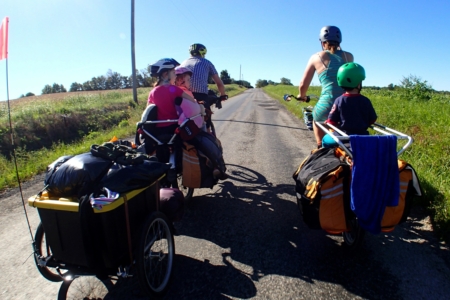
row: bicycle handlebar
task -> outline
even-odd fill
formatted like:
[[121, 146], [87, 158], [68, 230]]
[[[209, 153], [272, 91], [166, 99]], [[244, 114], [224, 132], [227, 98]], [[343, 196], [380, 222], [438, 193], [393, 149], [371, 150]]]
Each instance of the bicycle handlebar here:
[[297, 97], [293, 95], [285, 94], [283, 98], [286, 101], [290, 101], [292, 97], [298, 101], [306, 102], [306, 103], [310, 102], [311, 99], [310, 96], [306, 96], [306, 100], [299, 98], [297, 98]]

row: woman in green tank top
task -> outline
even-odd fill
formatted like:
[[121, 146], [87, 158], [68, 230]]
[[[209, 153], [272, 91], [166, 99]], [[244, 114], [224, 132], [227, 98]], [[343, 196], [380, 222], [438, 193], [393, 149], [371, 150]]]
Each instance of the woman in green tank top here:
[[340, 44], [342, 41], [342, 35], [338, 27], [334, 26], [326, 26], [321, 29], [319, 39], [323, 50], [312, 55], [308, 62], [302, 78], [299, 85], [299, 93], [298, 97], [306, 100], [307, 92], [315, 72], [317, 72], [322, 88], [321, 94], [318, 101], [313, 110], [313, 127], [314, 133], [318, 147], [321, 147], [322, 139], [325, 133], [320, 130], [315, 124], [315, 122], [324, 122], [327, 118], [335, 99], [343, 93], [343, 89], [338, 86], [337, 79], [337, 73], [340, 66], [347, 62], [353, 62], [354, 59], [351, 53], [341, 50]]

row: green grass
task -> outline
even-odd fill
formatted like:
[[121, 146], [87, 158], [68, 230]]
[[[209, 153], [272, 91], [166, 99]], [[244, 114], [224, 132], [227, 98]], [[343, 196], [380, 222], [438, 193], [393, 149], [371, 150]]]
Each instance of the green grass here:
[[[10, 101], [11, 107], [11, 117], [14, 130], [15, 145], [22, 140], [33, 139], [38, 143], [47, 138], [50, 133], [64, 135], [64, 130], [56, 130], [69, 125], [75, 131], [80, 131], [80, 138], [69, 139], [70, 143], [58, 137], [51, 140], [51, 145], [31, 151], [25, 147], [15, 147], [19, 177], [23, 181], [45, 171], [48, 165], [60, 157], [66, 155], [75, 155], [89, 151], [91, 144], [101, 144], [108, 141], [115, 136], [121, 139], [134, 136], [136, 128], [136, 122], [140, 120], [142, 112], [145, 109], [150, 88], [139, 88], [138, 93], [138, 99], [139, 105], [135, 105], [131, 90], [99, 92], [67, 93], [55, 94]], [[13, 159], [7, 156], [0, 155], [0, 191], [12, 187], [16, 187], [18, 183]], [[0, 110], [0, 136], [3, 140], [2, 148], [11, 147], [9, 124], [6, 103], [2, 103]], [[246, 90], [235, 85], [226, 85], [226, 90], [230, 98]], [[61, 114], [68, 116], [70, 124], [66, 124], [62, 121]], [[87, 132], [80, 129], [87, 126]], [[210, 86], [212, 90], [216, 86]]]
[[[450, 116], [450, 96], [435, 93], [430, 100], [421, 100], [417, 98], [410, 100], [402, 90], [379, 90], [363, 89], [361, 93], [370, 99], [378, 115], [377, 122], [389, 127], [405, 133], [413, 137], [414, 142], [410, 148], [402, 154], [400, 158], [410, 163], [417, 172], [424, 195], [416, 199], [417, 203], [426, 207], [429, 211], [434, 223], [435, 228], [444, 239], [450, 240], [450, 181], [450, 132], [448, 122], [448, 116]], [[302, 119], [302, 107], [315, 104], [316, 100], [312, 99], [310, 103], [305, 103], [296, 101], [286, 102], [282, 99], [284, 94], [298, 95], [298, 87], [292, 86], [277, 85], [264, 87], [265, 92], [285, 105], [293, 114]], [[320, 87], [310, 87], [308, 94], [320, 95]]]

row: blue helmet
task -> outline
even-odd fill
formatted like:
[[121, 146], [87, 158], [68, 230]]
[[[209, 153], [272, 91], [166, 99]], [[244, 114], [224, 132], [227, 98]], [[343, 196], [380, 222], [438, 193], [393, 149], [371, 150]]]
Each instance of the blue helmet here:
[[340, 44], [342, 41], [342, 34], [339, 28], [335, 26], [324, 26], [320, 31], [320, 33], [319, 38], [321, 42], [332, 41], [336, 42]]

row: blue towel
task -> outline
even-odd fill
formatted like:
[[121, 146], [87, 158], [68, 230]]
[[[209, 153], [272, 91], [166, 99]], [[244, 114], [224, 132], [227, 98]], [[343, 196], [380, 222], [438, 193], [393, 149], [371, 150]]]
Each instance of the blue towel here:
[[350, 140], [353, 156], [352, 180], [351, 185], [351, 208], [357, 216], [359, 225], [364, 229], [374, 234], [380, 233], [381, 229], [381, 221], [383, 217], [386, 206], [397, 206], [399, 198], [399, 175], [396, 148], [397, 142], [396, 135], [382, 136], [374, 135], [370, 136], [358, 135], [351, 135]]

